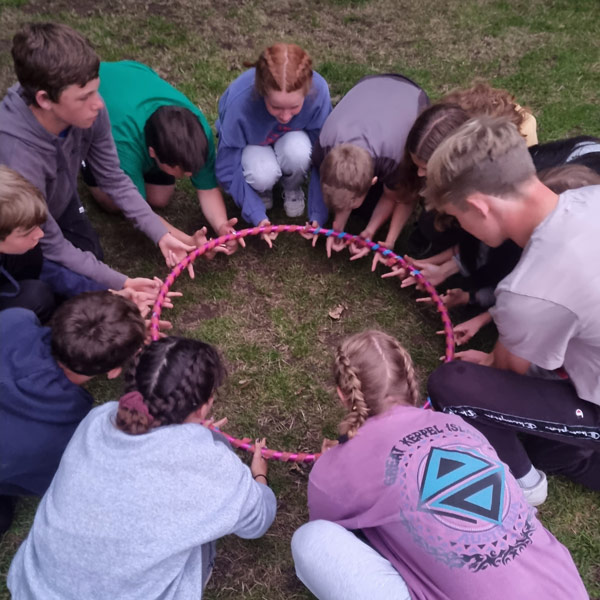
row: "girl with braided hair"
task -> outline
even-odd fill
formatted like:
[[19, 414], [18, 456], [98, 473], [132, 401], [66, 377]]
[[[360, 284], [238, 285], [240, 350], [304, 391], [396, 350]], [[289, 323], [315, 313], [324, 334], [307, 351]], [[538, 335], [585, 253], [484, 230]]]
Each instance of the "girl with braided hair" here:
[[[311, 153], [322, 126], [332, 107], [327, 82], [317, 73], [312, 70], [312, 61], [306, 51], [294, 44], [278, 43], [263, 50], [254, 66], [232, 82], [219, 100], [218, 108], [219, 116], [216, 125], [219, 137], [216, 165], [217, 179], [241, 209], [243, 218], [254, 225], [266, 225], [271, 224], [265, 212], [273, 207], [273, 187], [280, 180], [283, 191], [284, 209], [288, 217], [299, 217], [304, 213], [305, 203], [301, 186], [311, 164]], [[264, 239], [271, 246], [271, 237], [264, 235]]]
[[483, 436], [457, 416], [421, 409], [419, 389], [411, 357], [395, 338], [378, 331], [364, 331], [345, 340], [337, 350], [334, 367], [337, 392], [348, 413], [339, 426], [341, 437], [338, 444], [325, 441], [322, 454], [310, 473], [308, 491], [309, 522], [296, 531], [291, 541], [297, 576], [319, 600], [481, 600], [502, 600], [508, 595], [511, 600], [530, 600], [536, 594], [542, 598], [588, 599], [587, 593], [568, 551], [542, 526], [512, 475]]
[[176, 600], [200, 598], [214, 561], [216, 539], [232, 533], [247, 539], [261, 537], [272, 524], [276, 509], [276, 498], [268, 486], [266, 461], [260, 456], [266, 440], [258, 441], [250, 469], [234, 454], [225, 438], [200, 425], [209, 416], [213, 403], [213, 395], [225, 376], [218, 350], [200, 341], [167, 336], [143, 348], [128, 379], [127, 392], [118, 402], [109, 402], [92, 410], [76, 431], [64, 455], [55, 478], [40, 505], [31, 531], [14, 558], [7, 581], [14, 598], [76, 600], [85, 599]]

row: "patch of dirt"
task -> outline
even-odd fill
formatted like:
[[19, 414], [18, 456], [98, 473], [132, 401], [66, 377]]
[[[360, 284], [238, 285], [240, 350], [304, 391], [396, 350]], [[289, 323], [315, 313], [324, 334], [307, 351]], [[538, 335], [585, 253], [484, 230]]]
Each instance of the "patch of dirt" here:
[[220, 316], [223, 312], [222, 308], [223, 308], [222, 304], [217, 303], [199, 302], [199, 303], [186, 307], [185, 314], [180, 316], [177, 320], [182, 322], [185, 326], [190, 327], [201, 321], [211, 319]]

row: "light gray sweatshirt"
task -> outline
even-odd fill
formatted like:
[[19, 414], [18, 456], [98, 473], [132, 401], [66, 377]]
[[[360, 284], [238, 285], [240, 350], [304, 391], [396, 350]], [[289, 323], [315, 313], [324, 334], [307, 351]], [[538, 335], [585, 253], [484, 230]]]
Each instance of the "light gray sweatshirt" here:
[[83, 159], [89, 164], [100, 188], [110, 195], [129, 220], [156, 244], [168, 230], [143, 198], [128, 176], [121, 170], [106, 109], [102, 109], [92, 127], [85, 129], [70, 126], [64, 137], [54, 135], [46, 130], [37, 120], [21, 95], [21, 88], [18, 84], [9, 89], [0, 106], [0, 164], [5, 164], [20, 173], [42, 192], [48, 205], [49, 215], [43, 228], [45, 235], [40, 242], [44, 257], [111, 288], [122, 289], [126, 277], [96, 259], [92, 253], [83, 251], [72, 245], [63, 235], [57, 222], [73, 198], [77, 196], [77, 177]]
[[124, 434], [113, 425], [118, 403], [110, 402], [92, 410], [79, 426], [65, 452], [53, 482], [39, 505], [31, 531], [15, 556], [8, 575], [8, 586], [15, 600], [198, 600], [202, 594], [202, 545], [231, 533], [244, 538], [261, 537], [271, 525], [276, 513], [276, 498], [269, 488], [253, 480], [250, 470], [224, 442], [219, 441], [203, 426], [195, 424], [164, 426], [138, 436]]

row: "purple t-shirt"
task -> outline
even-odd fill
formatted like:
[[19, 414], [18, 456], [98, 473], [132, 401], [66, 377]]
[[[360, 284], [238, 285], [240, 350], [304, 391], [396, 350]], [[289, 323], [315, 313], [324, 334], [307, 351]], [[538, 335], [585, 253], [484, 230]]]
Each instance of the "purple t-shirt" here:
[[525, 499], [517, 483], [485, 438], [459, 417], [408, 407], [397, 406], [383, 414], [369, 419], [352, 440], [326, 452], [315, 465], [309, 479], [308, 500], [311, 520], [324, 519], [335, 522], [350, 530], [361, 529], [371, 545], [391, 562], [405, 580], [414, 600], [530, 600], [535, 597], [580, 600], [589, 598], [568, 550], [544, 528]]

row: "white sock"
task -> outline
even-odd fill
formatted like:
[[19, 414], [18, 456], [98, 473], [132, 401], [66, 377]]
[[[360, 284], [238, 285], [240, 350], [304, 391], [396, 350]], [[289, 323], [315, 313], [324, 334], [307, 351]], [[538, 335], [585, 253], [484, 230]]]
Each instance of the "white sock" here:
[[531, 488], [538, 484], [542, 478], [540, 474], [532, 464], [530, 469], [527, 474], [522, 477], [518, 478], [517, 481], [522, 488]]

